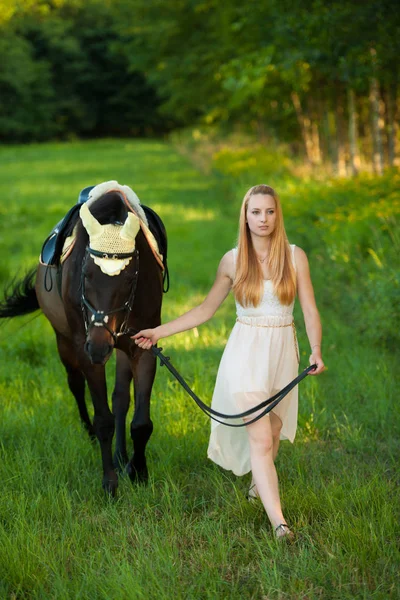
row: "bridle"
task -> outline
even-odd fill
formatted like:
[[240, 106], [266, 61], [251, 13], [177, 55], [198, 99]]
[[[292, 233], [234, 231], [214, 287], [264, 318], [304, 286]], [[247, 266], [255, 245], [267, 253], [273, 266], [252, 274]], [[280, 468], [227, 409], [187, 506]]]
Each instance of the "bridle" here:
[[[81, 305], [86, 333], [87, 335], [92, 327], [104, 327], [111, 335], [115, 343], [117, 344], [118, 338], [129, 333], [127, 325], [134, 301], [136, 290], [139, 271], [139, 253], [137, 249], [128, 253], [116, 253], [100, 252], [87, 246], [83, 262], [81, 276]], [[106, 259], [124, 259], [132, 257], [135, 259], [135, 270], [133, 280], [128, 299], [123, 305], [118, 308], [108, 311], [98, 310], [93, 307], [87, 299], [85, 295], [85, 268], [90, 255]], [[109, 316], [121, 312], [126, 313], [118, 332], [111, 329], [108, 324]]]

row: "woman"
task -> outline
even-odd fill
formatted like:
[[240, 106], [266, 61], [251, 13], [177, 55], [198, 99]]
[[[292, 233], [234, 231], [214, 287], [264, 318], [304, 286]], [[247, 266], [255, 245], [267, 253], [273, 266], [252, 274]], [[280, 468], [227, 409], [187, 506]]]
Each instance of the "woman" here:
[[[232, 414], [244, 411], [276, 393], [297, 376], [299, 357], [292, 313], [296, 291], [301, 305], [311, 349], [310, 363], [318, 366], [310, 375], [317, 375], [324, 370], [321, 349], [322, 330], [313, 290], [306, 253], [299, 248], [289, 244], [285, 232], [280, 201], [274, 190], [266, 185], [257, 185], [249, 190], [244, 197], [240, 214], [238, 247], [226, 253], [220, 262], [214, 284], [203, 302], [177, 319], [153, 329], [142, 330], [134, 336], [135, 344], [147, 350], [160, 339], [195, 327], [209, 320], [232, 289], [235, 297], [238, 318], [228, 341], [220, 364], [213, 396], [212, 407], [221, 412]], [[280, 439], [294, 440], [297, 424], [297, 386], [267, 415], [243, 428], [232, 428], [213, 422], [207, 455], [215, 462], [239, 475], [252, 471], [252, 480], [248, 498], [260, 497], [277, 538], [294, 538], [282, 513], [275, 462]]]

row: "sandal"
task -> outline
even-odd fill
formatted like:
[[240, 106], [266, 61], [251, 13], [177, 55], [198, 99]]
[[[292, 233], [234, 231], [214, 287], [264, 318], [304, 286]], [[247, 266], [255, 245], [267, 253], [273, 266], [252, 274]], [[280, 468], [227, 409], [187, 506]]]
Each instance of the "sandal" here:
[[[286, 541], [293, 542], [295, 537], [293, 532], [292, 532], [287, 524], [283, 523], [278, 525], [275, 529], [275, 535], [276, 539], [285, 539]], [[278, 536], [278, 531], [283, 532], [279, 535]]]
[[247, 500], [251, 502], [252, 502], [259, 499], [259, 496], [257, 492], [256, 484], [254, 483], [255, 484], [251, 485], [248, 491], [247, 496]]

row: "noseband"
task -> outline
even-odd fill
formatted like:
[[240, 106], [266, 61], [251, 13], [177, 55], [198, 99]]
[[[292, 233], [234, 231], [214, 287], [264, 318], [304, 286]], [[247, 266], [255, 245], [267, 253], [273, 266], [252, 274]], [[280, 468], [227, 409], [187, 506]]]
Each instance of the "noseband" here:
[[[81, 305], [86, 334], [88, 334], [92, 327], [104, 327], [111, 335], [116, 344], [118, 337], [128, 334], [128, 329], [127, 325], [130, 313], [131, 313], [136, 290], [139, 271], [139, 253], [137, 249], [130, 253], [114, 253], [100, 252], [92, 249], [88, 246], [86, 250], [81, 273]], [[85, 295], [85, 268], [90, 254], [105, 259], [122, 259], [134, 257], [135, 261], [135, 272], [129, 296], [126, 302], [118, 308], [106, 312], [102, 310], [97, 310], [90, 304]], [[125, 317], [118, 332], [114, 331], [108, 326], [109, 316], [119, 312], [126, 312]]]

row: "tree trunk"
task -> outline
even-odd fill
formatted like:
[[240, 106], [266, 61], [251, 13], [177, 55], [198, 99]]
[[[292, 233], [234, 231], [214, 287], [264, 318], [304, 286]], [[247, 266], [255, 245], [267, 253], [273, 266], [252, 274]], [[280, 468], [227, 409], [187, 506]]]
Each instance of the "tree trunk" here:
[[327, 126], [327, 120], [326, 115], [328, 111], [327, 103], [325, 98], [319, 97], [317, 106], [318, 114], [318, 125], [319, 143], [320, 155], [321, 163], [326, 163], [330, 160], [329, 143], [329, 132]]
[[360, 164], [360, 160], [358, 148], [357, 118], [355, 102], [355, 94], [353, 89], [350, 86], [348, 89], [348, 103], [349, 125], [349, 143], [350, 165], [351, 172], [354, 177], [359, 173]]
[[345, 130], [343, 110], [343, 106], [341, 102], [341, 98], [338, 94], [335, 114], [337, 154], [337, 174], [340, 176], [347, 176], [346, 165], [346, 143]]
[[313, 158], [312, 139], [310, 133], [310, 122], [309, 118], [305, 116], [302, 108], [300, 98], [296, 92], [292, 92], [291, 96], [292, 100], [296, 113], [302, 136], [306, 157], [309, 163], [313, 165]]
[[[373, 147], [373, 164], [374, 172], [379, 175], [382, 175], [383, 171], [383, 149], [382, 140], [380, 107], [379, 86], [376, 76], [374, 75], [370, 80], [370, 95], [369, 93], [371, 116]], [[376, 70], [376, 51], [371, 48], [371, 54], [373, 63], [374, 71]]]
[[307, 99], [307, 110], [309, 117], [309, 136], [311, 141], [311, 145], [312, 159], [313, 164], [317, 165], [321, 164], [322, 159], [321, 146], [319, 127], [319, 118], [318, 103], [316, 97], [313, 95], [309, 95]]
[[396, 85], [389, 85], [387, 91], [386, 98], [387, 96], [387, 124], [388, 146], [388, 159], [390, 167], [393, 167], [395, 163], [397, 155], [397, 139], [396, 102], [397, 90]]
[[319, 129], [317, 121], [313, 120], [311, 127], [312, 148], [313, 158], [314, 163], [319, 165], [322, 161], [322, 157], [320, 140], [320, 136]]

